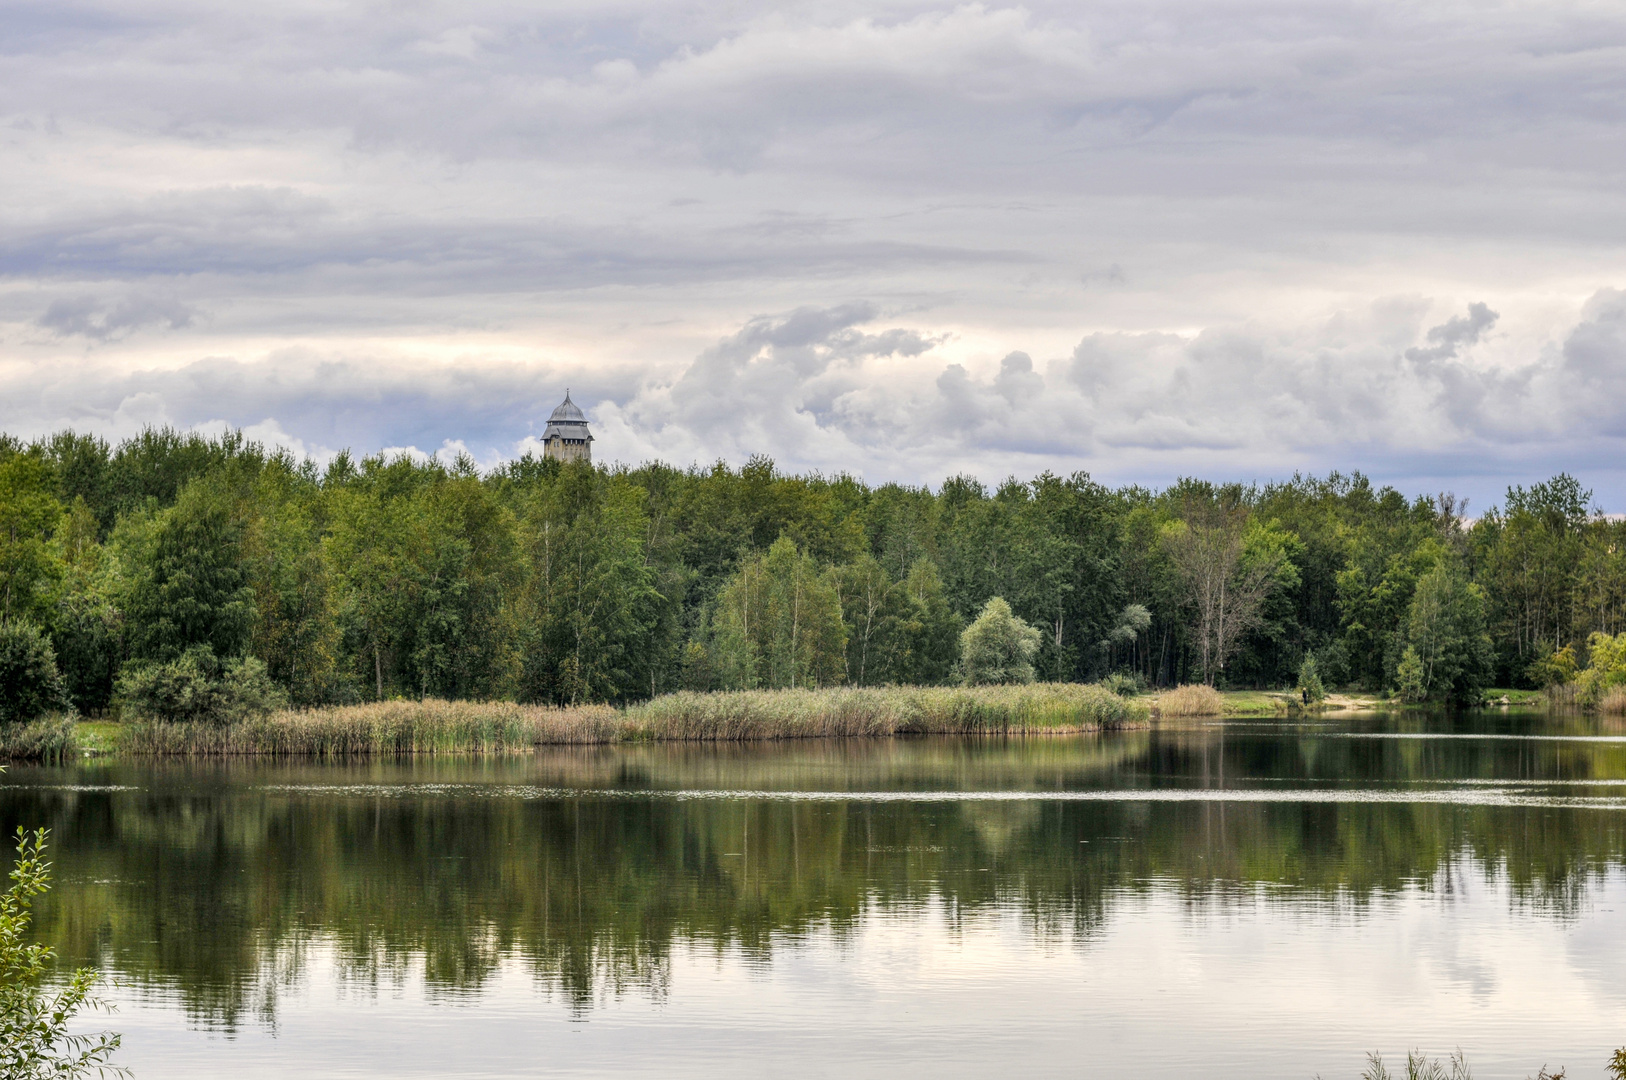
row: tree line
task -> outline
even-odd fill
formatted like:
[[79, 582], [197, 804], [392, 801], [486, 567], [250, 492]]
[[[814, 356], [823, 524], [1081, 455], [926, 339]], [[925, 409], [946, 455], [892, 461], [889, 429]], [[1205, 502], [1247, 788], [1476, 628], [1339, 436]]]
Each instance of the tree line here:
[[1083, 473], [988, 485], [962, 475], [931, 488], [865, 483], [852, 475], [787, 475], [761, 456], [740, 467], [598, 466], [523, 458], [483, 474], [471, 462], [341, 454], [323, 466], [244, 439], [153, 429], [118, 444], [68, 431], [30, 442], [0, 435], [0, 613], [15, 666], [25, 636], [51, 655], [65, 701], [92, 715], [131, 695], [186, 697], [220, 685], [241, 696], [311, 705], [401, 696], [498, 697], [540, 702], [626, 701], [680, 689], [944, 683], [964, 677], [962, 633], [982, 615], [1012, 614], [1023, 655], [1040, 678], [1158, 686], [1198, 680], [1225, 687], [1292, 686], [1308, 663], [1327, 685], [1398, 691], [1415, 698], [1472, 700], [1484, 686], [1537, 686], [1574, 679], [1593, 659], [1626, 651], [1626, 524], [1604, 517], [1572, 476], [1508, 490], [1505, 502], [1472, 520], [1452, 495], [1409, 497], [1353, 472], [1253, 486], [1183, 479], [1164, 490], [1105, 487]]

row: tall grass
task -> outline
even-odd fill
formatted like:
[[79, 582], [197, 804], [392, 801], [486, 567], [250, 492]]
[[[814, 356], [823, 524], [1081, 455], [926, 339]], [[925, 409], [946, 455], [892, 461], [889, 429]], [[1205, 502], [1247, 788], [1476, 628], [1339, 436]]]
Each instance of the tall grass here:
[[1586, 688], [1576, 683], [1551, 684], [1543, 690], [1543, 699], [1548, 708], [1560, 710], [1576, 709], [1590, 711], [1594, 710], [1605, 715], [1626, 715], [1626, 685], [1618, 685], [1610, 687], [1600, 693], [1595, 688], [1589, 694]]
[[1161, 717], [1201, 717], [1222, 715], [1224, 711], [1224, 700], [1222, 695], [1212, 687], [1201, 684], [1179, 686], [1162, 694], [1156, 699], [1155, 708]]
[[26, 723], [0, 725], [0, 759], [15, 760], [54, 761], [72, 753], [77, 749], [75, 738], [75, 722], [71, 717], [55, 716], [42, 718]]
[[555, 708], [498, 702], [399, 701], [278, 713], [229, 725], [132, 723], [122, 733], [118, 746], [126, 753], [153, 755], [232, 755], [329, 756], [455, 752], [510, 752], [548, 744], [592, 744], [628, 741], [737, 740], [945, 733], [1015, 733], [1074, 732], [1126, 725], [1145, 718], [1145, 709], [1097, 686], [1069, 684], [961, 688], [933, 687], [755, 691], [731, 693], [676, 693], [621, 710], [603, 705]]
[[1097, 685], [1047, 683], [1015, 686], [851, 688], [668, 694], [627, 710], [628, 737], [653, 740], [736, 740], [919, 734], [1026, 733], [1073, 732], [1122, 726], [1145, 718], [1144, 709]]
[[529, 706], [503, 702], [472, 702], [429, 699], [274, 712], [264, 717], [222, 726], [201, 724], [137, 723], [129, 725], [118, 744], [127, 753], [166, 755], [220, 755], [339, 756], [380, 753], [491, 752], [527, 750], [538, 745], [603, 743], [616, 740], [624, 726], [621, 714], [610, 706], [597, 705], [568, 708]]

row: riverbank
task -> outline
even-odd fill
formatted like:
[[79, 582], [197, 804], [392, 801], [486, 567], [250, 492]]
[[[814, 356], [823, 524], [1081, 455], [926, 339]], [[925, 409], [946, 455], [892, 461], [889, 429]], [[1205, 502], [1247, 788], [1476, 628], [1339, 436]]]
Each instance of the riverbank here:
[[555, 707], [499, 702], [404, 700], [273, 713], [265, 717], [229, 725], [48, 721], [0, 734], [0, 755], [16, 758], [50, 759], [77, 753], [173, 756], [271, 755], [293, 757], [329, 757], [374, 754], [491, 753], [524, 752], [539, 746], [666, 741], [717, 741], [942, 734], [1067, 734], [1141, 725], [1150, 719], [1149, 702], [1126, 700], [1097, 685], [1035, 684], [1024, 686], [853, 688], [670, 694], [624, 708], [601, 705]]

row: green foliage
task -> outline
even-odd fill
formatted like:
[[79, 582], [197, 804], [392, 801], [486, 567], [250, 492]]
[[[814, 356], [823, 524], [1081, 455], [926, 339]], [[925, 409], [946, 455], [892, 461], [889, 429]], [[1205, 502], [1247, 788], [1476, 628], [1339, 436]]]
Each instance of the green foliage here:
[[1400, 699], [1408, 703], [1419, 703], [1427, 699], [1428, 689], [1426, 674], [1422, 660], [1415, 647], [1407, 645], [1396, 670], [1397, 688]]
[[1595, 632], [1587, 639], [1588, 666], [1576, 675], [1574, 679], [1580, 700], [1587, 704], [1596, 704], [1609, 689], [1626, 683], [1626, 632], [1614, 635]]
[[[483, 476], [468, 462], [340, 455], [323, 471], [229, 433], [214, 438], [157, 428], [116, 446], [66, 431], [31, 444], [0, 438], [0, 606], [48, 635], [74, 705], [87, 714], [108, 708], [121, 665], [167, 663], [204, 644], [220, 659], [254, 655], [293, 703], [312, 706], [409, 695], [561, 702], [638, 700], [679, 688], [943, 683], [956, 677], [962, 628], [996, 595], [1041, 636], [1030, 662], [1037, 679], [1091, 682], [1125, 671], [1161, 688], [1202, 680], [1234, 687], [1289, 688], [1310, 656], [1324, 686], [1394, 687], [1406, 648], [1417, 650], [1428, 698], [1470, 701], [1474, 684], [1557, 684], [1585, 661], [1587, 635], [1626, 633], [1626, 524], [1591, 511], [1589, 494], [1570, 476], [1509, 491], [1506, 504], [1467, 524], [1453, 497], [1409, 499], [1358, 474], [1303, 477], [1261, 487], [1182, 480], [1163, 491], [1105, 488], [1083, 473], [987, 485], [958, 476], [933, 489], [887, 484], [872, 488], [851, 476], [785, 475], [768, 458], [682, 470], [654, 462], [631, 470], [523, 458]], [[813, 601], [812, 625], [780, 623], [784, 587]], [[1479, 593], [1476, 604], [1431, 576], [1439, 568]], [[797, 558], [772, 554], [782, 539]]]
[[1527, 670], [1527, 677], [1535, 686], [1543, 688], [1567, 684], [1574, 681], [1578, 671], [1574, 643], [1566, 644], [1562, 649], [1554, 650], [1549, 642], [1538, 642], [1537, 651]]
[[986, 603], [977, 619], [961, 633], [961, 677], [969, 685], [1017, 683], [1030, 683], [1036, 680], [1032, 662], [1040, 647], [1042, 634], [1012, 613], [1010, 606], [1003, 598], [995, 596]]
[[1326, 694], [1314, 656], [1306, 656], [1300, 667], [1297, 685], [1303, 704], [1318, 704], [1325, 700]]
[[1144, 678], [1139, 672], [1131, 671], [1112, 672], [1102, 680], [1099, 685], [1111, 692], [1122, 697], [1132, 697], [1146, 690], [1146, 684]]
[[740, 689], [830, 686], [844, 681], [846, 673], [846, 631], [839, 592], [829, 577], [821, 573], [812, 557], [799, 550], [788, 537], [780, 537], [764, 555], [748, 558], [719, 594], [712, 618], [712, 654], [720, 683], [728, 689]]
[[1485, 607], [1482, 590], [1453, 567], [1441, 563], [1418, 580], [1408, 615], [1406, 643], [1419, 659], [1424, 697], [1459, 704], [1478, 703], [1482, 688], [1488, 684], [1493, 671], [1494, 647], [1485, 627]]
[[122, 1038], [110, 1033], [87, 1035], [70, 1033], [69, 1026], [82, 1009], [102, 1004], [93, 995], [99, 976], [90, 969], [75, 970], [63, 987], [52, 994], [44, 985], [55, 954], [49, 947], [30, 943], [33, 900], [50, 887], [50, 864], [44, 860], [47, 833], [42, 828], [31, 835], [18, 829], [17, 860], [10, 874], [11, 886], [0, 895], [0, 1075], [17, 1080], [63, 1080], [94, 1075], [122, 1074], [124, 1070], [108, 1065]]
[[1606, 1070], [1612, 1080], [1626, 1080], [1626, 1048], [1621, 1048], [1614, 1052], [1606, 1066]]
[[222, 483], [205, 479], [189, 485], [171, 509], [126, 520], [127, 528], [114, 540], [131, 575], [123, 606], [131, 656], [140, 661], [167, 662], [198, 646], [204, 646], [220, 657], [240, 656], [249, 644], [254, 614], [253, 597], [241, 552], [242, 524], [235, 519], [229, 496]]
[[179, 723], [228, 724], [267, 714], [288, 704], [285, 694], [269, 677], [263, 662], [253, 657], [219, 659], [207, 645], [194, 646], [171, 661], [130, 664], [118, 682], [118, 695], [129, 717]]
[[16, 724], [29, 722], [47, 713], [72, 708], [58, 669], [54, 653], [49, 642], [33, 624], [16, 619], [0, 620], [0, 724]]
[[629, 697], [640, 689], [635, 674], [636, 655], [657, 619], [662, 598], [655, 588], [655, 572], [646, 559], [646, 539], [650, 526], [642, 491], [621, 477], [607, 476], [584, 464], [574, 463], [561, 470], [555, 483], [536, 491], [520, 524], [528, 565], [528, 583], [521, 609], [524, 641], [523, 696], [529, 700], [571, 703]]
[[62, 516], [62, 506], [51, 491], [49, 470], [37, 454], [15, 453], [0, 457], [0, 619], [41, 617], [46, 593], [58, 567], [51, 557], [49, 541]]

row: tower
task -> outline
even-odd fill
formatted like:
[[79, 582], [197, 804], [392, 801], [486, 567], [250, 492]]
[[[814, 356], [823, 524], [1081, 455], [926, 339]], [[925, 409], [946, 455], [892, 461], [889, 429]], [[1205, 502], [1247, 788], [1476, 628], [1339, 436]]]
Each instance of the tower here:
[[551, 415], [543, 437], [545, 459], [591, 462], [591, 446], [592, 438], [584, 414], [572, 401], [567, 388], [566, 397]]

